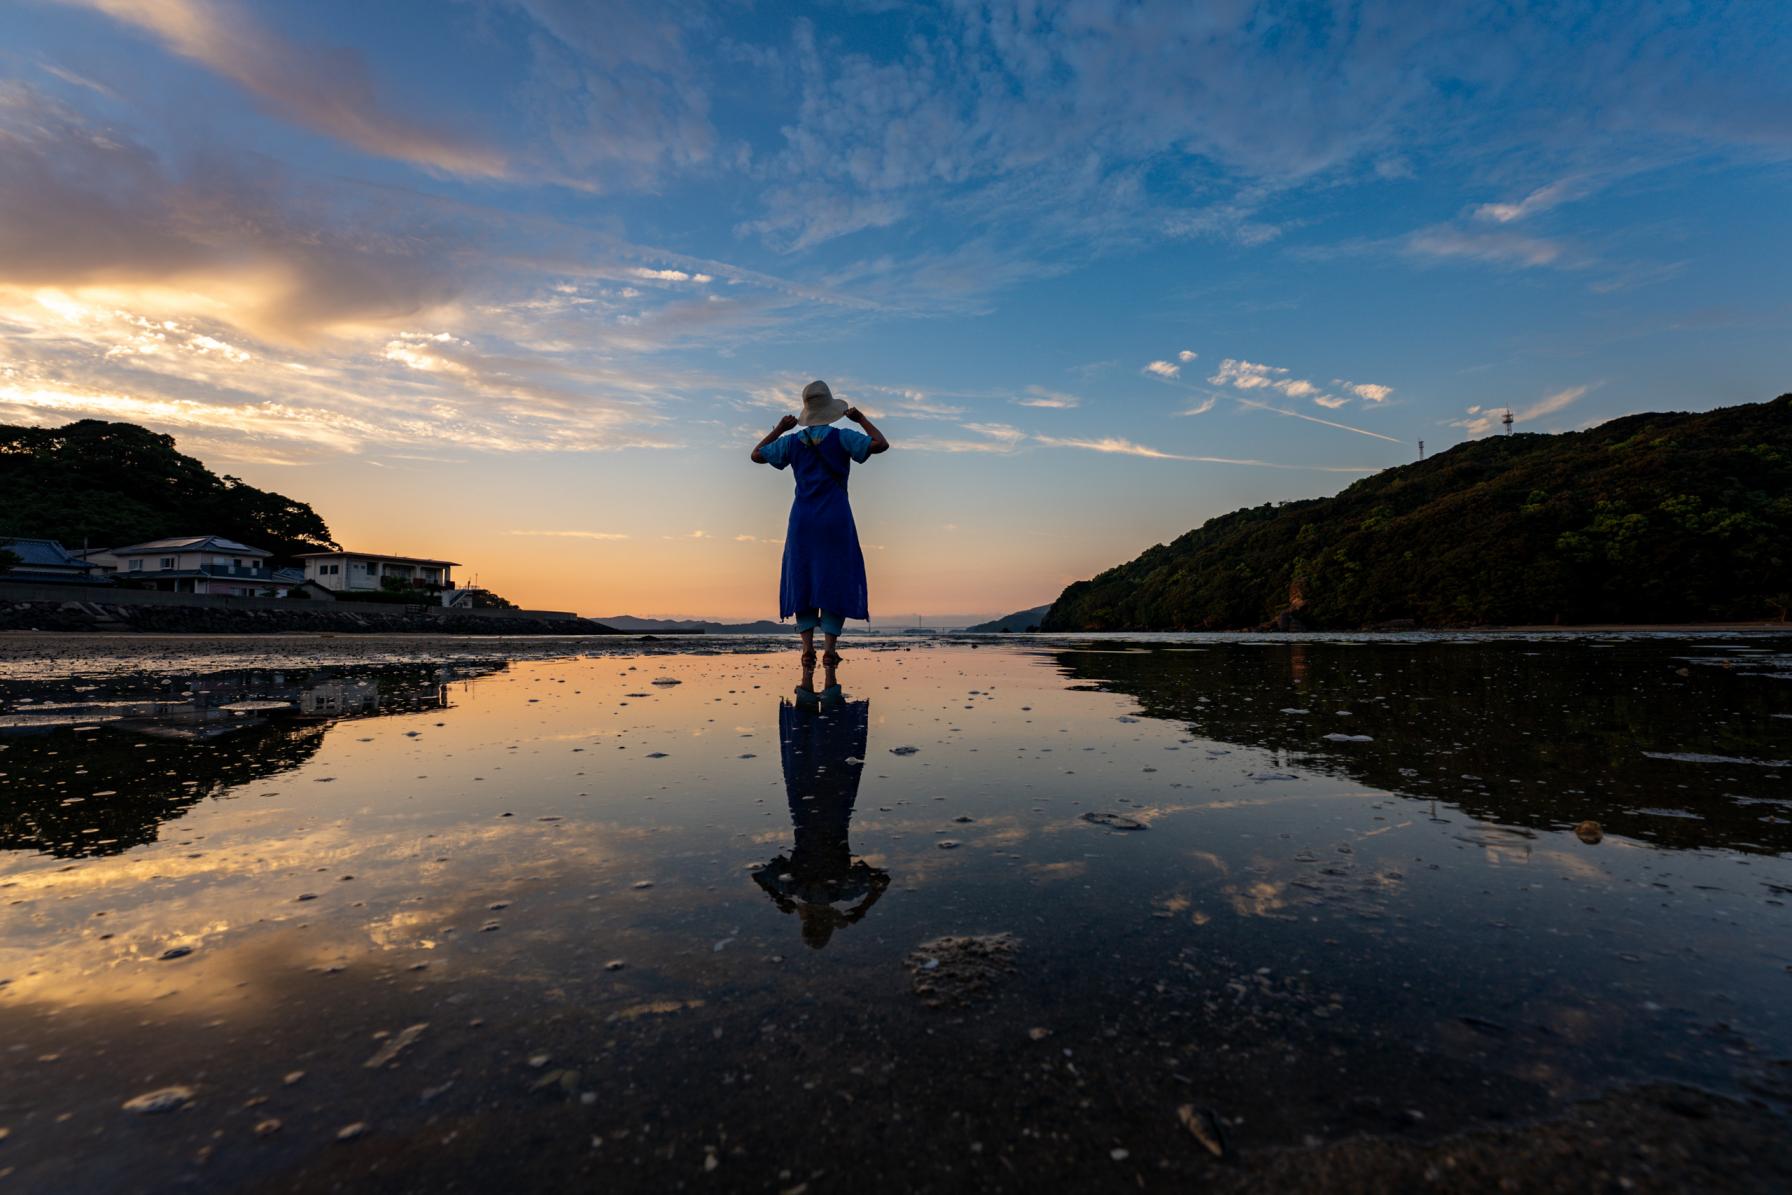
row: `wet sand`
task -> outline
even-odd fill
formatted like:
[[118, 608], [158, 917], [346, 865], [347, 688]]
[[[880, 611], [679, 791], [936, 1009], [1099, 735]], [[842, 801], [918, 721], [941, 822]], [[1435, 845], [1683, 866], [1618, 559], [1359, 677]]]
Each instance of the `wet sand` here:
[[[0, 1043], [9, 1059], [0, 1164], [21, 1191], [488, 1189], [495, 1183], [588, 1181], [610, 1189], [931, 1190], [1058, 1188], [1779, 1190], [1787, 1185], [1792, 1043], [1792, 802], [1784, 788], [1792, 738], [1792, 643], [1747, 640], [1198, 642], [1181, 646], [869, 644], [850, 654], [840, 695], [800, 696], [787, 646], [773, 641], [595, 650], [441, 641], [403, 661], [404, 644], [335, 644], [204, 643], [102, 644], [56, 663], [0, 653], [0, 849]], [[133, 1114], [125, 1101], [173, 1086], [169, 1111]], [[980, 956], [951, 941], [1003, 935]]]

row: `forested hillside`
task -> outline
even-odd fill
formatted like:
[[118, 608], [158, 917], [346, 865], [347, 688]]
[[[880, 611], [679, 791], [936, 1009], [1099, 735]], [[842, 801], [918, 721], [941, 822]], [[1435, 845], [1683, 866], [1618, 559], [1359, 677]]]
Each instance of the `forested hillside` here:
[[1693, 414], [1635, 414], [1577, 433], [1502, 435], [1462, 444], [1427, 460], [1377, 473], [1332, 497], [1238, 510], [1063, 592], [1046, 617], [1043, 630], [1247, 629], [1275, 621], [1314, 628], [1354, 628], [1408, 618], [1422, 625], [1647, 622], [1783, 618], [1792, 596], [1792, 393], [1775, 400]]
[[297, 553], [335, 546], [326, 523], [305, 503], [248, 485], [235, 477], [215, 475], [198, 460], [176, 451], [174, 439], [130, 423], [82, 420], [55, 429], [0, 425], [0, 537], [41, 537], [57, 539], [70, 548], [119, 546], [178, 535], [218, 535], [269, 550], [285, 560]]

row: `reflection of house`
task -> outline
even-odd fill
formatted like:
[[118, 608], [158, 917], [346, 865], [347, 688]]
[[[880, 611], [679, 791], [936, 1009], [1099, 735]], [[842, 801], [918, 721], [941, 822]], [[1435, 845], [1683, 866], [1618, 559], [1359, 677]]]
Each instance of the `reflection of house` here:
[[442, 595], [443, 604], [449, 604], [459, 592], [453, 582], [451, 572], [457, 562], [404, 556], [337, 551], [301, 554], [307, 580], [337, 592], [374, 591], [391, 588], [395, 585], [418, 588]]
[[185, 593], [242, 596], [283, 596], [293, 583], [269, 567], [270, 552], [216, 536], [194, 536], [162, 539], [132, 546], [85, 552], [83, 558], [111, 573], [116, 581], [159, 590]]
[[107, 579], [99, 567], [72, 554], [57, 540], [37, 538], [0, 539], [0, 550], [10, 551], [19, 558], [20, 563], [0, 576], [8, 580], [36, 583], [105, 584]]
[[372, 679], [332, 680], [303, 689], [298, 694], [299, 711], [308, 716], [331, 716], [378, 713], [380, 706], [380, 695], [378, 686]]

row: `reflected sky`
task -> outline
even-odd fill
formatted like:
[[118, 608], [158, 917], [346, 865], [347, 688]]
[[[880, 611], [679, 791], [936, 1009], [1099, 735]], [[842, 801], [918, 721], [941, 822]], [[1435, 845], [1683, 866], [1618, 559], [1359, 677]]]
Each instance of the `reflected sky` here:
[[[1625, 1082], [1668, 1077], [1742, 1094], [1791, 1051], [1786, 780], [1792, 690], [1773, 654], [1701, 644], [1214, 644], [1173, 649], [891, 645], [853, 651], [834, 687], [783, 654], [677, 654], [523, 660], [473, 674], [424, 665], [139, 681], [8, 683], [0, 716], [135, 703], [131, 719], [13, 727], [0, 736], [6, 835], [0, 861], [0, 1035], [16, 1064], [7, 1158], [27, 1181], [96, 1189], [132, 1173], [174, 1179], [216, 1132], [213, 1176], [340, 1177], [339, 1123], [365, 1118], [419, 1171], [453, 1162], [435, 1118], [452, 1116], [473, 1159], [541, 1116], [670, 1182], [725, 1122], [764, 1167], [737, 1181], [765, 1186], [830, 1135], [793, 1136], [789, 1115], [829, 1123], [830, 1091], [872, 1075], [910, 1114], [886, 1144], [944, 1133], [948, 1108], [1011, 1109], [986, 1084], [1036, 1092], [1035, 1121], [1086, 1136], [1093, 1116], [1123, 1138], [1197, 1086], [1261, 1146], [1379, 1129], [1387, 1091], [1427, 1110], [1424, 1132], [1458, 1129]], [[945, 1016], [915, 999], [904, 959], [940, 934], [1015, 934], [1016, 968], [979, 1007]], [[114, 1131], [98, 1151], [73, 1144], [117, 1124], [121, 1099], [169, 1082], [197, 1087], [179, 1132]], [[201, 702], [230, 713], [224, 733], [156, 734], [142, 704]], [[392, 1069], [363, 1067], [388, 1034], [424, 1021], [430, 1027]], [[285, 1119], [278, 1140], [253, 1140], [245, 1105]], [[1573, 833], [1588, 818], [1604, 826], [1596, 844]]]

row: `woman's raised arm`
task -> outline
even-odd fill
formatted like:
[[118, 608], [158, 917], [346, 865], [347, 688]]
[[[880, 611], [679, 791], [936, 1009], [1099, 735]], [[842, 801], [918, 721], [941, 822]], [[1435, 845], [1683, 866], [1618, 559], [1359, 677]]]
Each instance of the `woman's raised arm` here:
[[887, 451], [890, 447], [889, 441], [857, 407], [849, 407], [845, 413], [846, 418], [860, 425], [871, 439], [872, 443], [870, 454], [877, 454]]
[[767, 434], [755, 445], [750, 454], [751, 460], [757, 463], [766, 463], [762, 453], [764, 448], [797, 424], [797, 419], [794, 415], [786, 414], [778, 422], [772, 430]]

